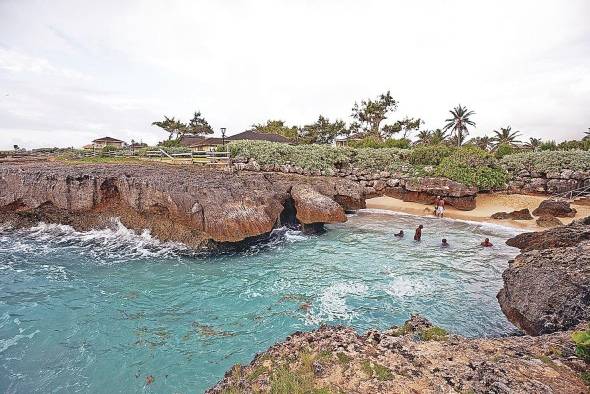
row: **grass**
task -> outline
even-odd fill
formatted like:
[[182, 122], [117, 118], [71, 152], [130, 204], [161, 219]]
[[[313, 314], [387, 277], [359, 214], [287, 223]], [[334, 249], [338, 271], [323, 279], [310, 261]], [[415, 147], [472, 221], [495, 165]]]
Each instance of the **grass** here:
[[380, 381], [387, 381], [392, 379], [393, 375], [392, 371], [388, 368], [382, 365], [364, 359], [361, 363], [361, 370], [368, 376], [372, 378], [373, 377]]
[[421, 331], [419, 334], [420, 339], [424, 341], [432, 341], [430, 340], [439, 341], [445, 341], [448, 337], [448, 332], [444, 329], [440, 327], [434, 326], [427, 329]]
[[586, 385], [590, 386], [590, 372], [587, 372], [585, 371], [581, 373], [581, 378], [584, 382]]

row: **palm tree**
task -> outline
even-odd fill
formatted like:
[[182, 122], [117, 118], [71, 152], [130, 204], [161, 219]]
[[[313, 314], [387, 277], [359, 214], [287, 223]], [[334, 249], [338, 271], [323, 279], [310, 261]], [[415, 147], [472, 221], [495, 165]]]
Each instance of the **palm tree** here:
[[445, 142], [449, 137], [447, 132], [440, 129], [435, 129], [437, 130], [432, 131], [430, 140], [432, 144], [441, 144]]
[[465, 136], [469, 134], [467, 127], [470, 126], [475, 126], [475, 122], [474, 122], [469, 118], [476, 113], [467, 109], [467, 107], [463, 107], [460, 104], [452, 110], [448, 111], [452, 114], [452, 118], [446, 119], [445, 122], [447, 122], [443, 129], [446, 131], [451, 130], [452, 133], [454, 133], [454, 139], [456, 143], [460, 146], [465, 140]]
[[417, 135], [418, 139], [417, 138], [416, 144], [430, 144], [431, 142], [432, 136], [432, 132], [428, 130], [420, 130]]
[[480, 137], [476, 137], [471, 139], [468, 143], [476, 146], [483, 150], [489, 150], [492, 145], [492, 140], [493, 139], [488, 136], [484, 136]]
[[521, 142], [517, 138], [521, 133], [520, 131], [516, 131], [512, 132], [511, 126], [507, 126], [506, 128], [500, 128], [500, 131], [494, 130], [493, 132], [495, 135], [491, 138], [494, 143], [494, 149], [501, 145], [508, 145], [512, 147], [516, 146]]
[[539, 138], [535, 138], [531, 137], [528, 142], [525, 143], [524, 146], [527, 149], [534, 151], [538, 151], [543, 143], [541, 139]]

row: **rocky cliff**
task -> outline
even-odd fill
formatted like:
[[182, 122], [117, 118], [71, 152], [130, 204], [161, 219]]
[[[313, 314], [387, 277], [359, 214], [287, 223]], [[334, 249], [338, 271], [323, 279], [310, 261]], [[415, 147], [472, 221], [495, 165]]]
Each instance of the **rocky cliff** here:
[[587, 365], [575, 356], [574, 346], [568, 332], [538, 337], [514, 337], [491, 339], [469, 339], [449, 334], [420, 317], [415, 316], [405, 324], [382, 332], [370, 331], [361, 337], [353, 330], [342, 326], [321, 328], [308, 333], [296, 333], [259, 355], [247, 366], [235, 365], [209, 393], [256, 393], [260, 392], [343, 393], [587, 393], [588, 389], [582, 378], [587, 371]]
[[[0, 221], [12, 221], [16, 225], [26, 225], [41, 221], [63, 223], [82, 230], [110, 225], [110, 218], [117, 216], [125, 226], [132, 229], [150, 229], [153, 235], [164, 241], [178, 241], [194, 247], [202, 247], [217, 242], [235, 242], [265, 234], [282, 223], [302, 222], [315, 228], [320, 223], [345, 222], [344, 210], [352, 210], [364, 207], [364, 195], [361, 187], [356, 183], [341, 178], [305, 177], [297, 175], [269, 173], [241, 173], [216, 171], [199, 168], [155, 165], [69, 165], [57, 163], [13, 165], [0, 163]], [[293, 186], [301, 191], [292, 195]]]
[[498, 300], [505, 315], [515, 324], [531, 335], [539, 335], [572, 328], [581, 322], [590, 320], [590, 216], [567, 225], [540, 232], [521, 234], [507, 241], [508, 245], [519, 247], [522, 253], [513, 260], [503, 274], [504, 286], [498, 294]]

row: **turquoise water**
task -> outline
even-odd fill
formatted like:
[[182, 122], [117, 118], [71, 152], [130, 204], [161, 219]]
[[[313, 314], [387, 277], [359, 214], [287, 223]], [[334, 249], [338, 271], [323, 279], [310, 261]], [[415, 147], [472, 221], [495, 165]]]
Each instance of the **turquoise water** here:
[[[201, 392], [216, 382], [232, 364], [249, 362], [254, 355], [297, 330], [310, 330], [322, 323], [351, 325], [360, 332], [373, 328], [382, 329], [404, 322], [413, 313], [421, 313], [440, 326], [467, 336], [501, 336], [516, 330], [502, 315], [495, 297], [502, 284], [500, 275], [517, 252], [503, 243], [514, 231], [495, 226], [372, 212], [351, 216], [346, 224], [328, 226], [330, 231], [320, 236], [304, 236], [292, 230], [278, 229], [268, 241], [231, 254], [211, 256], [193, 255], [179, 245], [161, 244], [146, 233], [136, 235], [115, 222], [115, 229], [80, 233], [61, 225], [41, 225], [29, 230], [0, 230], [0, 392], [44, 392], [153, 393]], [[425, 225], [421, 244], [411, 240], [414, 228], [420, 223]], [[489, 237], [496, 247], [487, 250], [477, 246], [484, 237]], [[446, 250], [438, 245], [444, 235], [452, 246]], [[400, 229], [407, 231], [402, 241], [392, 235]], [[148, 374], [156, 378], [152, 384], [145, 384]]]

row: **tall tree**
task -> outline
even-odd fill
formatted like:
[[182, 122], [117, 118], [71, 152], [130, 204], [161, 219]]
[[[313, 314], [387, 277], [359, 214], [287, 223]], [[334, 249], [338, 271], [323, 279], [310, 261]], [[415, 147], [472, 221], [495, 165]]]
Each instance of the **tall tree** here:
[[543, 141], [539, 138], [535, 138], [531, 137], [524, 145], [525, 148], [534, 151], [538, 151], [543, 143]]
[[157, 126], [169, 133], [168, 140], [172, 140], [175, 134], [177, 139], [187, 131], [187, 125], [175, 119], [174, 117], [170, 118], [164, 116], [165, 119], [162, 121], [156, 121], [151, 124]]
[[493, 142], [491, 137], [487, 136], [483, 136], [481, 137], [475, 137], [469, 140], [468, 143], [476, 146], [483, 150], [489, 150], [492, 146]]
[[398, 133], [403, 132], [402, 138], [408, 138], [408, 134], [409, 134], [413, 131], [418, 130], [423, 122], [420, 118], [410, 118], [406, 117], [402, 120], [399, 120], [391, 125], [384, 125], [381, 133], [383, 137], [388, 138], [392, 137], [392, 135]]
[[299, 132], [299, 128], [295, 126], [286, 126], [285, 121], [279, 120], [269, 120], [264, 124], [253, 124], [252, 127], [255, 131], [263, 133], [267, 133], [278, 134], [291, 139], [296, 140], [298, 136]]
[[[387, 117], [389, 113], [395, 111], [398, 106], [398, 102], [391, 95], [389, 90], [385, 94], [381, 94], [377, 99], [373, 100], [372, 99], [364, 100], [359, 104], [355, 103], [352, 109], [352, 116], [355, 120], [351, 126], [351, 129], [356, 132], [361, 132], [378, 139], [382, 139], [381, 130], [381, 124]], [[392, 134], [391, 129], [387, 133]]]
[[589, 130], [585, 132], [585, 137], [584, 135], [583, 140], [590, 140], [590, 128], [587, 129]]
[[302, 141], [307, 143], [328, 144], [332, 143], [337, 136], [342, 135], [348, 135], [349, 131], [346, 127], [346, 123], [341, 120], [336, 120], [332, 122], [326, 117], [320, 115], [315, 123], [309, 125], [305, 125], [301, 131], [300, 137]]
[[475, 112], [467, 109], [467, 107], [464, 107], [459, 104], [458, 106], [449, 111], [453, 117], [445, 120], [446, 124], [443, 129], [446, 131], [450, 130], [454, 135], [454, 141], [459, 146], [465, 141], [465, 137], [469, 134], [468, 127], [469, 126], [475, 127], [475, 123], [469, 118], [475, 114]]
[[517, 139], [521, 133], [520, 131], [516, 131], [512, 132], [511, 126], [507, 126], [506, 128], [500, 128], [500, 130], [493, 130], [494, 135], [492, 138], [494, 145], [494, 149], [501, 145], [508, 145], [514, 147], [516, 146], [521, 142]]
[[198, 112], [194, 112], [193, 118], [188, 122], [187, 132], [194, 135], [204, 135], [213, 134], [214, 132], [211, 127], [202, 115], [200, 111], [196, 111]]
[[432, 144], [441, 144], [446, 142], [449, 137], [447, 132], [440, 129], [435, 129], [437, 130], [432, 131], [431, 137], [430, 139]]
[[432, 131], [428, 130], [420, 130], [417, 135], [417, 136], [416, 144], [427, 145], [425, 144], [430, 144], [432, 140]]

